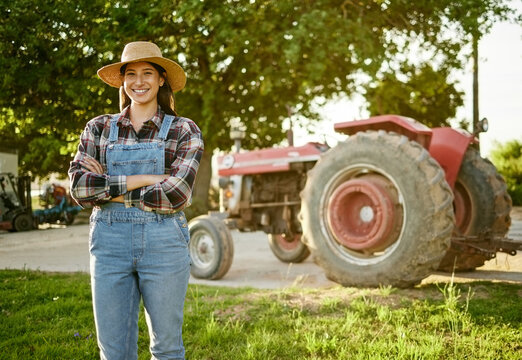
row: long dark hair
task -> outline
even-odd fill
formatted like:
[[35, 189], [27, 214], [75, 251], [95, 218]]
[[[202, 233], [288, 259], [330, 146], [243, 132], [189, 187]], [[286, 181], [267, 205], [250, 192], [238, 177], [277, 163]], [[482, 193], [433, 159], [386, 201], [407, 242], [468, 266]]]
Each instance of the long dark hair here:
[[[158, 71], [161, 77], [165, 80], [163, 85], [159, 89], [157, 96], [157, 101], [163, 111], [167, 114], [177, 116], [177, 113], [175, 109], [175, 101], [174, 94], [166, 77], [166, 72], [164, 68], [152, 62], [147, 62], [150, 64]], [[120, 108], [120, 112], [126, 107], [131, 104], [131, 100], [125, 92], [123, 86], [121, 86], [119, 92]], [[124, 76], [127, 64], [124, 64], [120, 69], [120, 74]]]

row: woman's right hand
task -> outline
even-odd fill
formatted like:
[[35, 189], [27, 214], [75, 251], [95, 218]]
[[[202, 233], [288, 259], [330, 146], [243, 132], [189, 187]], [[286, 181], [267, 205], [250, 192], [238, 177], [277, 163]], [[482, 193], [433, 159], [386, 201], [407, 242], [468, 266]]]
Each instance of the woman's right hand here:
[[[130, 175], [126, 177], [127, 191], [131, 191], [142, 187], [151, 185], [162, 182], [171, 176], [168, 174], [157, 175], [149, 174], [144, 174], [140, 175]], [[84, 157], [81, 161], [82, 166], [87, 170], [94, 173], [99, 174], [104, 174], [104, 170], [102, 165], [95, 159], [91, 157]]]
[[98, 174], [104, 174], [104, 170], [102, 165], [95, 159], [91, 157], [84, 157], [81, 161], [82, 166], [89, 171]]

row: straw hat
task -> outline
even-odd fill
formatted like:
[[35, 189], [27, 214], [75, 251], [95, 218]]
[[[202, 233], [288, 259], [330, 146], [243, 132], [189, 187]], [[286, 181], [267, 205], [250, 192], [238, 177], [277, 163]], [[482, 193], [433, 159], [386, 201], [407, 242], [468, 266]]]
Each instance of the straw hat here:
[[139, 41], [129, 43], [125, 46], [121, 58], [121, 62], [116, 63], [104, 66], [97, 71], [98, 76], [106, 83], [111, 86], [118, 88], [123, 85], [122, 79], [120, 73], [120, 67], [128, 63], [139, 62], [151, 62], [162, 66], [166, 71], [167, 80], [173, 91], [178, 91], [184, 88], [186, 81], [186, 77], [185, 73], [179, 64], [169, 59], [163, 57], [161, 51], [157, 45], [151, 42]]

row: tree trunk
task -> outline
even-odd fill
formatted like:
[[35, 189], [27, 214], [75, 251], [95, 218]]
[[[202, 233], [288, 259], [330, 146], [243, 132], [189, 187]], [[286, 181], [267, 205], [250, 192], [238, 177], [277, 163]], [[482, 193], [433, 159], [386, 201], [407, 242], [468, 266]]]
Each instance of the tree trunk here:
[[187, 209], [187, 217], [191, 218], [208, 212], [209, 208], [209, 191], [212, 172], [211, 157], [212, 151], [205, 149], [202, 156], [194, 187], [192, 202], [192, 206]]

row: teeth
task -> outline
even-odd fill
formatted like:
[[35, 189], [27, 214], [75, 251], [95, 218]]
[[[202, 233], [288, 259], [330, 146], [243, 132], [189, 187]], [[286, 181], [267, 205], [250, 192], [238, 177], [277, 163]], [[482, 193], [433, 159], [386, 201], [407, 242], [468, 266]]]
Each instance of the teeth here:
[[133, 90], [134, 92], [139, 93], [144, 93], [149, 90], [145, 89], [143, 90]]

